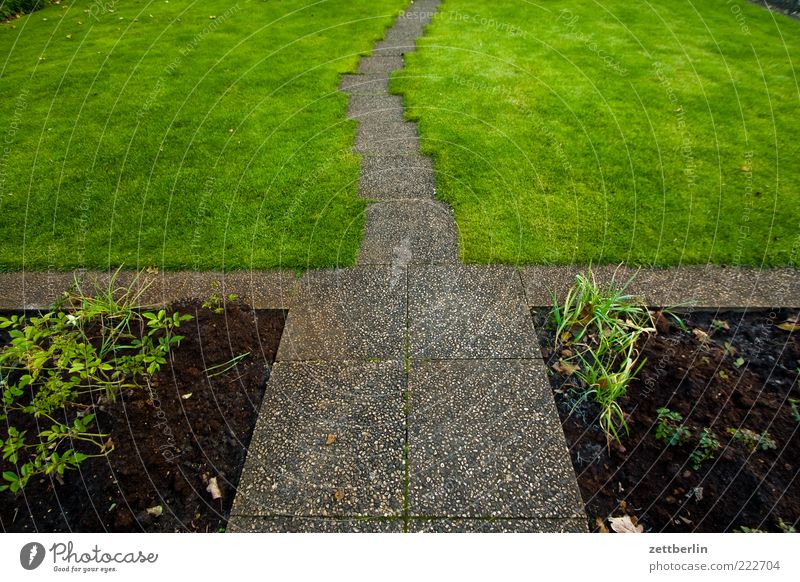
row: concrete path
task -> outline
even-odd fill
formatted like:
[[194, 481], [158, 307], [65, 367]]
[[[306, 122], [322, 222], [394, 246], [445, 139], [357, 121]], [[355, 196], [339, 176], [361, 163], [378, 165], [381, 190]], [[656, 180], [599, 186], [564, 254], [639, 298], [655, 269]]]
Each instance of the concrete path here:
[[404, 120], [402, 98], [388, 93], [388, 75], [403, 67], [403, 58], [430, 19], [439, 1], [415, 1], [413, 18], [401, 16], [371, 56], [361, 59], [357, 74], [345, 76], [340, 87], [350, 95], [349, 116], [359, 121], [355, 149], [363, 158], [360, 194], [369, 199], [365, 234], [356, 269], [309, 272], [299, 281], [289, 302], [289, 313], [277, 360], [272, 371], [230, 521], [232, 531], [586, 531], [581, 499], [537, 343], [520, 274], [508, 267], [469, 267], [458, 264], [458, 240], [451, 208], [436, 200], [432, 161], [420, 154], [416, 126]]

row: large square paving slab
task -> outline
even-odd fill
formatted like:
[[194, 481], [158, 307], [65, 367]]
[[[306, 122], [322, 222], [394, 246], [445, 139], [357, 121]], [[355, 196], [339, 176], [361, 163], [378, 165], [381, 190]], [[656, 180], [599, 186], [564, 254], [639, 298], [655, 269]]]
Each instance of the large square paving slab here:
[[585, 520], [581, 518], [560, 518], [556, 519], [500, 519], [494, 520], [480, 519], [418, 519], [410, 520], [408, 527], [408, 533], [584, 533], [588, 531]]
[[401, 516], [403, 507], [405, 419], [404, 399], [405, 377], [402, 361], [394, 362], [278, 363], [273, 368], [253, 435], [232, 513], [247, 516]]
[[458, 243], [452, 211], [449, 206], [430, 200], [409, 200], [398, 202], [383, 202], [370, 205], [367, 210], [366, 229], [358, 261], [363, 265], [378, 265], [382, 264], [401, 265], [428, 263], [456, 263], [458, 259]]
[[408, 435], [410, 480], [409, 487], [409, 512], [411, 516], [526, 518], [583, 518], [582, 502], [544, 366], [541, 362], [527, 360], [413, 361], [409, 372], [409, 406]]
[[365, 267], [342, 270], [311, 271], [305, 274], [295, 287], [277, 357], [277, 361], [296, 360], [339, 360], [402, 359], [404, 353], [406, 301], [406, 275], [387, 267]]
[[411, 358], [431, 359], [472, 358], [536, 358], [540, 355], [531, 317], [526, 304], [519, 275], [513, 268], [486, 266], [421, 266], [410, 268], [408, 276], [409, 294], [409, 346]]
[[368, 155], [362, 156], [362, 169], [360, 182], [359, 193], [362, 197], [373, 199], [384, 200], [416, 198], [433, 199], [435, 191], [435, 177], [432, 161], [427, 156], [413, 155]]
[[232, 516], [228, 524], [227, 531], [233, 533], [402, 533], [404, 529], [403, 519], [349, 519], [315, 518], [273, 517], [260, 517]]

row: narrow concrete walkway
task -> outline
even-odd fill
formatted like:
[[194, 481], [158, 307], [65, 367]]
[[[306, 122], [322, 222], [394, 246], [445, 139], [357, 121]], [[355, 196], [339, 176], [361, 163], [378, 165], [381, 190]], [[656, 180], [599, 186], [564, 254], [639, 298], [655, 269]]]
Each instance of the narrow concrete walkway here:
[[416, 0], [411, 13], [401, 16], [368, 58], [361, 59], [357, 74], [345, 76], [340, 87], [350, 95], [349, 116], [359, 121], [355, 147], [363, 158], [360, 194], [372, 201], [367, 210], [366, 231], [356, 269], [309, 272], [298, 282], [291, 297], [286, 328], [267, 389], [228, 527], [230, 531], [586, 531], [585, 514], [537, 343], [520, 273], [509, 267], [469, 267], [458, 264], [458, 240], [451, 208], [436, 200], [432, 160], [421, 155], [415, 124], [404, 121], [402, 97], [388, 94], [388, 75], [399, 69], [437, 7], [439, 0]]

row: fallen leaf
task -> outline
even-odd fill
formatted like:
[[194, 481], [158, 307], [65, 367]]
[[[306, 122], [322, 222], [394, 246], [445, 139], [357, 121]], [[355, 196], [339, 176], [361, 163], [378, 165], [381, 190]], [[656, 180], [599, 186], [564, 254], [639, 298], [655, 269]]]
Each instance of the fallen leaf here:
[[557, 363], [552, 366], [555, 371], [561, 374], [565, 375], [570, 376], [579, 370], [579, 365], [573, 364], [566, 362], [561, 358]]
[[334, 495], [335, 499], [337, 502], [341, 501], [344, 497], [345, 496], [345, 492], [341, 489], [337, 489]]
[[800, 331], [800, 323], [796, 320], [794, 321], [789, 320], [777, 325], [778, 328], [787, 331], [791, 332], [796, 331]]
[[222, 495], [221, 491], [217, 482], [217, 477], [213, 477], [209, 479], [207, 489], [206, 489], [211, 495], [213, 500], [221, 499]]
[[727, 373], [723, 370], [720, 370], [718, 373], [719, 377], [724, 380], [727, 380], [729, 377]]
[[636, 523], [636, 518], [626, 515], [621, 517], [610, 517], [609, 522], [613, 531], [617, 533], [643, 533], [644, 528]]
[[711, 340], [709, 334], [702, 330], [698, 328], [694, 328], [692, 331], [698, 340], [703, 344], [707, 344], [711, 343]]
[[574, 355], [571, 349], [565, 349], [561, 351], [561, 355], [568, 358], [573, 356]]
[[163, 508], [161, 505], [157, 505], [146, 509], [146, 513], [156, 518], [161, 516], [163, 512]]
[[752, 168], [751, 167], [750, 165], [746, 164], [744, 165], [742, 165], [740, 169], [744, 172], [750, 172]]
[[610, 533], [609, 529], [606, 526], [603, 519], [600, 516], [596, 517], [596, 524], [598, 528], [598, 532], [601, 533]]
[[334, 443], [335, 442], [337, 437], [336, 434], [329, 434], [326, 439], [326, 445], [330, 445]]
[[566, 343], [571, 339], [572, 335], [570, 331], [565, 331], [561, 333], [560, 338], [561, 342]]
[[153, 266], [149, 266], [146, 268], [146, 272], [149, 274], [158, 274], [158, 268]]
[[190, 392], [190, 393], [183, 394], [181, 397], [182, 399], [187, 400], [192, 397], [193, 393]]

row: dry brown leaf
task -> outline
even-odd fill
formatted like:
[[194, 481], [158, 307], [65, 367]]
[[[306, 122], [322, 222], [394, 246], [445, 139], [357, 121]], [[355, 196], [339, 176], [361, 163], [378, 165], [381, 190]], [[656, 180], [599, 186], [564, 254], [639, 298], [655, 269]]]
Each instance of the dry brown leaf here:
[[636, 518], [626, 515], [621, 517], [610, 517], [609, 522], [611, 526], [611, 529], [617, 533], [643, 533], [644, 528], [636, 523]]
[[183, 394], [181, 397], [182, 399], [187, 400], [192, 397], [193, 393], [189, 392], [190, 393]]
[[213, 477], [209, 479], [207, 489], [206, 489], [211, 495], [213, 500], [222, 499], [222, 494], [217, 481], [217, 477]]
[[579, 370], [579, 366], [568, 362], [566, 362], [562, 359], [561, 359], [552, 366], [555, 371], [561, 374], [565, 375], [570, 376]]
[[334, 443], [336, 441], [337, 435], [335, 434], [328, 434], [326, 440], [326, 445], [330, 445]]
[[596, 524], [598, 528], [598, 532], [601, 533], [610, 533], [609, 529], [606, 526], [604, 521], [600, 516], [596, 517]]
[[693, 328], [693, 333], [699, 341], [703, 344], [711, 344], [711, 339], [708, 333], [698, 328]]
[[778, 328], [788, 332], [800, 331], [800, 321], [796, 317], [795, 320], [788, 320], [784, 322], [777, 325]]
[[157, 505], [146, 509], [146, 513], [156, 518], [161, 516], [163, 512], [163, 508], [161, 505]]
[[342, 500], [344, 498], [345, 494], [344, 490], [340, 489], [336, 489], [334, 496], [336, 501], [338, 502]]

